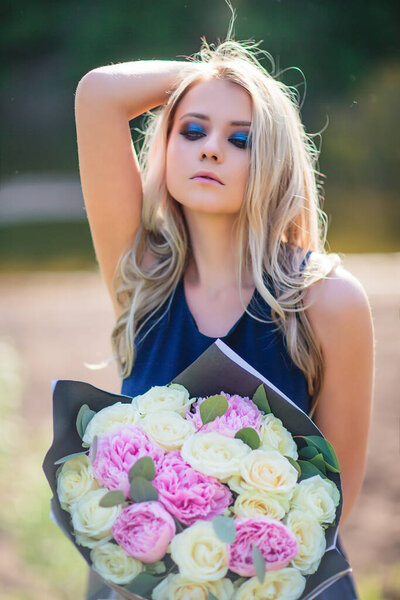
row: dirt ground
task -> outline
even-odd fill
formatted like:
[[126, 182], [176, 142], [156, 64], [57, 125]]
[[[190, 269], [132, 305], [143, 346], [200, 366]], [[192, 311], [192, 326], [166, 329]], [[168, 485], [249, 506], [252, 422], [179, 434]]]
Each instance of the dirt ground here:
[[[9, 341], [16, 347], [22, 360], [24, 385], [22, 413], [32, 427], [51, 418], [51, 379], [73, 379], [86, 381], [102, 389], [119, 393], [121, 388], [114, 363], [101, 370], [90, 370], [85, 365], [107, 360], [111, 355], [109, 336], [113, 323], [113, 311], [100, 275], [94, 272], [75, 272], [71, 273], [44, 273], [0, 275], [0, 337]], [[400, 561], [400, 523], [398, 516], [400, 481], [397, 463], [399, 456], [399, 419], [398, 402], [400, 383], [400, 253], [392, 254], [349, 255], [344, 258], [344, 264], [363, 284], [370, 298], [376, 338], [376, 375], [372, 422], [369, 444], [366, 474], [361, 494], [351, 515], [343, 528], [342, 539], [355, 572], [370, 572]], [[49, 430], [49, 445], [52, 434]]]

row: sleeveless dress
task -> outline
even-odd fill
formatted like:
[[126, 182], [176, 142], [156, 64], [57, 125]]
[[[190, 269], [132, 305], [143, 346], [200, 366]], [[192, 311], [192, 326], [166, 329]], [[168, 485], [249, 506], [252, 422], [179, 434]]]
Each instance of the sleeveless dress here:
[[[147, 324], [144, 331], [137, 335], [135, 342], [136, 358], [131, 374], [122, 381], [121, 394], [132, 397], [143, 393], [155, 385], [166, 385], [217, 340], [200, 332], [186, 302], [183, 276], [171, 295]], [[283, 336], [273, 323], [262, 323], [244, 312], [226, 335], [219, 338], [283, 392], [307, 414], [310, 408], [310, 399], [304, 374], [292, 361], [285, 346]], [[318, 600], [357, 600], [353, 576], [349, 574], [342, 578], [317, 597]], [[263, 319], [271, 320], [271, 309], [256, 289], [247, 308], [253, 314], [260, 315], [260, 308]], [[303, 262], [302, 268], [310, 255], [310, 251]], [[151, 324], [160, 319], [152, 329]], [[343, 552], [338, 538], [338, 548]], [[118, 596], [108, 596], [113, 599]]]

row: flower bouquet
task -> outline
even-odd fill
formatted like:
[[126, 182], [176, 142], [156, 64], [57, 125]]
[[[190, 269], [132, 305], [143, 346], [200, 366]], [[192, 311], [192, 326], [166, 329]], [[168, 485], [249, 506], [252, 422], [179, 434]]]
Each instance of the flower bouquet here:
[[337, 527], [342, 506], [339, 466], [333, 449], [309, 418], [295, 404], [221, 341], [217, 341], [168, 386], [154, 386], [144, 394], [133, 398], [108, 393], [83, 382], [60, 380], [54, 384], [54, 441], [45, 458], [43, 467], [53, 493], [52, 510], [54, 519], [105, 583], [127, 599], [170, 600], [188, 598], [219, 600], [262, 598], [281, 600], [310, 600], [352, 569], [336, 547]]

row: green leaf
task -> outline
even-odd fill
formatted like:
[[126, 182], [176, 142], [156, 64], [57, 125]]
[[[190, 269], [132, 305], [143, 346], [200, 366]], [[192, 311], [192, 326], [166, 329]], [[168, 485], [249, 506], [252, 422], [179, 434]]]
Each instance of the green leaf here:
[[77, 431], [80, 437], [83, 438], [84, 432], [83, 428], [82, 427], [82, 422], [83, 414], [87, 411], [85, 410], [90, 410], [88, 405], [87, 404], [83, 404], [80, 408], [77, 415], [76, 421], [76, 425]]
[[218, 598], [210, 591], [208, 591], [207, 600], [218, 600]]
[[127, 590], [144, 598], [150, 596], [154, 588], [159, 584], [162, 579], [161, 577], [157, 577], [149, 573], [143, 572], [137, 575], [130, 583], [123, 587]]
[[62, 458], [61, 458], [54, 462], [55, 466], [56, 465], [64, 463], [69, 460], [85, 454], [86, 454], [86, 451], [83, 451], [81, 452], [70, 454]]
[[91, 459], [92, 465], [95, 461], [97, 453], [98, 441], [98, 437], [96, 434], [93, 438], [92, 445], [92, 450]]
[[143, 477], [149, 481], [153, 480], [155, 476], [155, 466], [153, 460], [150, 456], [144, 456], [136, 461], [136, 462], [131, 468], [128, 474], [129, 482], [131, 482], [135, 476], [139, 476]]
[[310, 460], [316, 456], [317, 456], [318, 452], [318, 450], [313, 446], [307, 446], [299, 450], [299, 456], [304, 459], [306, 460]]
[[265, 388], [262, 383], [256, 390], [252, 398], [253, 403], [263, 412], [266, 414], [268, 414], [272, 412], [270, 408], [266, 393]]
[[301, 469], [298, 462], [291, 457], [287, 456], [285, 456], [285, 457], [297, 471], [299, 477], [301, 474]]
[[333, 446], [324, 438], [320, 436], [297, 436], [304, 439], [308, 446], [313, 446], [317, 448], [319, 452], [321, 452], [329, 470], [339, 473], [340, 471], [340, 467]]
[[88, 408], [83, 414], [81, 422], [81, 425], [83, 433], [84, 436], [84, 434], [88, 425], [94, 416], [95, 416], [96, 412]]
[[236, 531], [234, 521], [234, 519], [220, 515], [219, 516], [215, 516], [212, 520], [213, 527], [216, 534], [220, 540], [226, 543], [231, 544], [235, 541], [236, 537]]
[[326, 475], [322, 472], [314, 465], [311, 462], [307, 461], [299, 460], [298, 463], [300, 465], [301, 471], [301, 475], [299, 481], [312, 477], [316, 475], [320, 475], [321, 477], [326, 478]]
[[164, 562], [160, 560], [160, 561], [155, 562], [153, 563], [149, 563], [145, 565], [146, 572], [150, 573], [154, 575], [165, 573], [166, 569]]
[[315, 466], [325, 475], [326, 475], [326, 471], [325, 466], [326, 464], [323, 457], [321, 453], [319, 453], [313, 458], [309, 461], [311, 463]]
[[260, 583], [264, 583], [266, 568], [266, 563], [264, 558], [262, 554], [258, 548], [252, 543], [252, 553], [253, 563], [256, 573], [256, 575]]
[[216, 418], [223, 415], [227, 412], [228, 408], [228, 402], [225, 396], [221, 395], [215, 395], [207, 398], [200, 404], [200, 413], [203, 424], [204, 425], [212, 421]]
[[125, 497], [124, 493], [120, 490], [113, 490], [108, 492], [100, 499], [99, 504], [102, 507], [107, 508], [124, 503], [125, 501]]
[[158, 500], [158, 492], [154, 487], [147, 479], [142, 476], [136, 476], [131, 480], [130, 491], [130, 495], [132, 499], [136, 502], [140, 502], [153, 501]]
[[242, 440], [245, 443], [253, 450], [259, 448], [261, 442], [258, 434], [255, 429], [250, 427], [246, 427], [241, 429], [235, 434], [235, 438]]

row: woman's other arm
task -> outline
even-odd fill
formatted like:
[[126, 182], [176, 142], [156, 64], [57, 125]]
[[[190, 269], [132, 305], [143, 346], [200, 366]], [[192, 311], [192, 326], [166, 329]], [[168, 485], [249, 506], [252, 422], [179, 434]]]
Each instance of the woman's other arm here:
[[183, 65], [188, 63], [174, 61], [138, 61], [100, 67], [88, 72], [80, 81], [77, 87], [75, 99], [75, 114], [81, 184], [93, 242], [98, 262], [117, 316], [119, 309], [111, 282], [120, 256], [131, 245], [140, 224], [142, 204], [142, 182], [137, 158], [130, 134], [129, 120], [167, 101], [167, 93]]
[[313, 302], [307, 310], [307, 315], [316, 336], [321, 345], [325, 363], [324, 379], [314, 418], [315, 423], [334, 448], [340, 464], [343, 495], [343, 508], [340, 525], [344, 523], [358, 497], [364, 477], [374, 382], [374, 331], [369, 303], [365, 292], [358, 280], [342, 267], [338, 267], [329, 275], [329, 279], [319, 282], [311, 287], [306, 298], [306, 302]]

